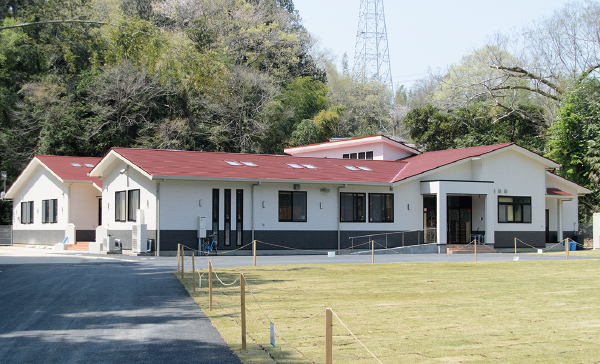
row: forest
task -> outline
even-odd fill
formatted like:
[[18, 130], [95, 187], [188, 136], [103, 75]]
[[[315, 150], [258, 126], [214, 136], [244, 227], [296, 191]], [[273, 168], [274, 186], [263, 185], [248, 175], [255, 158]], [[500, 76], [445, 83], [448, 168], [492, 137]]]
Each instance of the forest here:
[[[443, 70], [433, 70], [409, 89], [399, 85], [394, 93], [374, 80], [362, 84], [353, 79], [346, 54], [339, 60], [328, 51], [320, 49], [313, 36], [306, 30], [292, 0], [6, 0], [0, 3], [0, 170], [8, 172], [7, 187], [35, 154], [46, 154], [101, 157], [112, 147], [128, 147], [281, 154], [285, 147], [328, 141], [331, 137], [353, 137], [377, 134], [391, 135], [427, 151], [508, 142], [515, 142], [563, 165], [555, 172], [595, 191], [581, 200], [580, 220], [589, 221], [592, 212], [599, 211], [600, 151], [598, 122], [600, 87], [597, 77], [600, 66], [600, 4], [593, 1], [571, 3], [513, 33], [490, 35], [486, 43]], [[10, 223], [10, 202], [0, 202], [0, 223]]]

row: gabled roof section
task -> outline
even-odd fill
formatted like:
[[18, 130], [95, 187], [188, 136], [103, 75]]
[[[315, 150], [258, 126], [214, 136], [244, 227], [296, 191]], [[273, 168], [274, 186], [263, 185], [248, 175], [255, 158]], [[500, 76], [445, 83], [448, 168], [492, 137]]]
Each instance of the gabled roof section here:
[[546, 176], [559, 182], [560, 183], [564, 184], [577, 190], [578, 195], [590, 194], [592, 191], [589, 189], [576, 183], [569, 180], [552, 172], [548, 171], [546, 171]]
[[61, 182], [89, 182], [94, 184], [97, 188], [101, 189], [102, 181], [97, 178], [89, 177], [88, 174], [101, 159], [97, 157], [79, 157], [63, 156], [35, 155], [19, 176], [8, 190], [6, 194], [7, 198], [12, 199], [15, 192], [18, 191], [27, 180], [35, 171], [40, 166], [46, 169], [52, 174]]
[[507, 148], [517, 144], [511, 143], [495, 145], [448, 150], [428, 152], [401, 160], [407, 164], [394, 178], [392, 182], [397, 182], [408, 179], [413, 177], [420, 176], [438, 169], [469, 158], [478, 157]]
[[366, 145], [379, 142], [380, 143], [385, 143], [394, 147], [395, 148], [400, 149], [410, 154], [416, 155], [421, 154], [421, 152], [404, 144], [404, 143], [397, 141], [383, 135], [376, 135], [372, 136], [362, 137], [313, 144], [283, 149], [285, 153], [292, 155], [318, 151], [328, 150], [352, 146]]
[[566, 197], [574, 197], [574, 195], [567, 192], [561, 190], [557, 188], [547, 188], [546, 190], [546, 194], [547, 196]]
[[[404, 162], [363, 160], [348, 160], [320, 158], [228, 153], [143, 149], [113, 148], [90, 174], [97, 177], [102, 175], [102, 171], [116, 159], [121, 159], [151, 179], [169, 178], [207, 180], [220, 180], [227, 179], [257, 181], [297, 181], [335, 183], [389, 184], [392, 179], [404, 165]], [[348, 166], [355, 168], [349, 170]]]

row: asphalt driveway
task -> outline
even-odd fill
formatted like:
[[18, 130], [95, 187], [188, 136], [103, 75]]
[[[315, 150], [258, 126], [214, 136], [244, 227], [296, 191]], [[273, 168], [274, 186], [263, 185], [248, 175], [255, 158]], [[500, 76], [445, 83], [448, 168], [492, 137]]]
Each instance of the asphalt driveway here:
[[156, 265], [146, 264], [142, 261], [88, 261], [79, 259], [73, 263], [47, 264], [0, 264], [0, 363], [240, 363], [204, 314], [174, 277], [171, 265]]

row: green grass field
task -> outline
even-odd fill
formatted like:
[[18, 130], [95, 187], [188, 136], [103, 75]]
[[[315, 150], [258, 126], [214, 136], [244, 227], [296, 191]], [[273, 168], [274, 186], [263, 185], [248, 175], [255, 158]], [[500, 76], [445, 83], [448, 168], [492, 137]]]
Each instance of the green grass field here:
[[[241, 350], [240, 305], [239, 283], [226, 287], [213, 278], [213, 311], [208, 311], [208, 289], [207, 270], [202, 270], [202, 288], [190, 293], [209, 317], [226, 341], [244, 363], [324, 363], [325, 308], [330, 307], [375, 356], [384, 363], [600, 363], [600, 260], [589, 260], [434, 263], [407, 263], [342, 265], [266, 266], [223, 269], [215, 266], [215, 271], [224, 283], [232, 283], [242, 272], [264, 311], [276, 325], [277, 347], [269, 345], [269, 322], [248, 291], [246, 295], [248, 338], [247, 350]], [[378, 363], [334, 317], [333, 340], [333, 363]], [[191, 291], [191, 271], [182, 282]]]

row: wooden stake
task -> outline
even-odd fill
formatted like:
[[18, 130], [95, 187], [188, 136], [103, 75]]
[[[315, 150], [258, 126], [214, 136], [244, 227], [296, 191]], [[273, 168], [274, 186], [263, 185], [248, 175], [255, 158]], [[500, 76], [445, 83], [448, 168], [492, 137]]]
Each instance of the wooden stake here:
[[374, 245], [375, 241], [373, 240], [371, 240], [372, 246], [372, 263], [374, 263]]
[[569, 238], [566, 238], [564, 242], [565, 242], [565, 248], [566, 256], [566, 260], [570, 259], [569, 258]]
[[514, 240], [515, 254], [517, 254], [517, 239], [515, 236]]
[[325, 358], [325, 364], [332, 364], [332, 312], [330, 308], [326, 308], [326, 331], [325, 335], [326, 339]]
[[177, 253], [177, 260], [178, 268], [177, 272], [179, 273], [181, 269], [180, 268], [180, 254], [181, 244], [178, 244]]
[[184, 247], [182, 244], [181, 249], [181, 278], [183, 281], [184, 277], [184, 262], [185, 254]]
[[257, 242], [255, 239], [253, 242], [253, 266], [256, 266], [256, 248]]
[[245, 278], [243, 274], [244, 273], [240, 273], [240, 286], [241, 308], [241, 315], [242, 337], [242, 350], [246, 350], [246, 323], [245, 300]]
[[213, 307], [212, 300], [212, 263], [210, 260], [208, 264], [209, 274], [209, 310], [212, 311], [212, 305]]
[[195, 255], [193, 251], [192, 252], [192, 278], [193, 292], [195, 292], [195, 275], [196, 273], [195, 268], [194, 255]]

